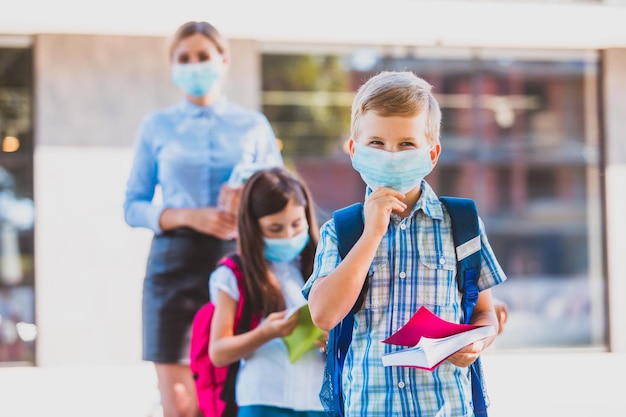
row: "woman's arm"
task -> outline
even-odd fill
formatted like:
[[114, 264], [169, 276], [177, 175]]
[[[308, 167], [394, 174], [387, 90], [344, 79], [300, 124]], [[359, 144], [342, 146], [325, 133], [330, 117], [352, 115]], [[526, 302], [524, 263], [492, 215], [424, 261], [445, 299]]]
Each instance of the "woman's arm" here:
[[230, 239], [234, 237], [236, 226], [236, 218], [234, 214], [229, 212], [223, 211], [215, 207], [208, 207], [204, 208], [168, 208], [162, 211], [159, 221], [159, 228], [164, 231], [184, 227], [188, 227], [203, 233], [214, 236], [220, 239]]

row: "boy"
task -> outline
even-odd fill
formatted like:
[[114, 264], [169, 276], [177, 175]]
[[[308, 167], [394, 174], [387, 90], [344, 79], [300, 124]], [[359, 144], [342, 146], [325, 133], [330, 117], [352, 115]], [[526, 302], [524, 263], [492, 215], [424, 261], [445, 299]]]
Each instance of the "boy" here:
[[[382, 367], [381, 354], [391, 351], [392, 347], [380, 342], [405, 324], [422, 304], [444, 320], [462, 322], [461, 297], [455, 278], [456, 262], [450, 219], [445, 209], [424, 178], [436, 164], [441, 151], [439, 139], [441, 114], [438, 104], [431, 92], [432, 86], [411, 72], [382, 72], [369, 80], [360, 88], [353, 101], [351, 135], [349, 146], [353, 166], [367, 185], [364, 207], [364, 232], [344, 260], [340, 259], [333, 219], [322, 226], [313, 273], [302, 290], [308, 301], [314, 323], [323, 330], [330, 330], [340, 322], [354, 306], [369, 271], [369, 287], [355, 319], [352, 342], [344, 365], [343, 380], [344, 408], [345, 416], [425, 416], [450, 417], [473, 416], [471, 386], [467, 368], [494, 340], [495, 336], [469, 345], [451, 356], [433, 372], [405, 367]], [[471, 319], [474, 324], [491, 325], [499, 329], [489, 288], [504, 281], [506, 277], [494, 256], [480, 220], [482, 265], [479, 283], [480, 294]]]

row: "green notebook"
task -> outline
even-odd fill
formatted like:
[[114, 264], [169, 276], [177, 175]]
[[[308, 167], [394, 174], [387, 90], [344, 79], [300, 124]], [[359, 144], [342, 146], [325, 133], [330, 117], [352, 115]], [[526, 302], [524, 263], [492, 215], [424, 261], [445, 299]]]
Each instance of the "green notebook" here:
[[314, 342], [322, 337], [323, 331], [315, 326], [312, 321], [308, 305], [307, 303], [298, 310], [298, 324], [292, 334], [283, 338], [285, 344], [287, 348], [291, 363], [295, 363], [303, 354], [310, 350], [319, 348]]

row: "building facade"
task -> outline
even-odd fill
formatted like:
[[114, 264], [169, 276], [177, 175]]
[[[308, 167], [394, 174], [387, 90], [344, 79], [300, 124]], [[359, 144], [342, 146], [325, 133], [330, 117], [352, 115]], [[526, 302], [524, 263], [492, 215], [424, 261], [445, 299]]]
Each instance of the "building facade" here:
[[[321, 222], [335, 209], [363, 198], [364, 185], [352, 169], [344, 147], [349, 134], [350, 102], [362, 80], [382, 70], [412, 70], [430, 82], [443, 109], [442, 154], [437, 170], [426, 178], [437, 193], [475, 198], [495, 251], [510, 279], [493, 293], [511, 306], [510, 322], [487, 358], [497, 364], [544, 352], [605, 354], [609, 361], [626, 353], [626, 310], [619, 297], [626, 292], [618, 262], [626, 241], [626, 199], [621, 191], [626, 175], [626, 32], [622, 29], [626, 8], [621, 2], [589, 2], [511, 3], [399, 1], [384, 9], [364, 6], [357, 14], [348, 6], [322, 2], [307, 13], [297, 13], [287, 1], [270, 1], [260, 5], [244, 2], [221, 6], [215, 13], [177, 14], [143, 23], [121, 15], [114, 22], [92, 17], [83, 21], [32, 21], [18, 6], [12, 19], [0, 17], [0, 363], [0, 382], [4, 373], [61, 367], [133, 367], [141, 363], [141, 285], [151, 235], [148, 230], [130, 229], [123, 221], [122, 205], [135, 131], [144, 113], [179, 101], [179, 92], [171, 85], [166, 52], [167, 36], [188, 17], [212, 21], [229, 36], [233, 55], [226, 93], [231, 100], [265, 112], [280, 140], [287, 165], [310, 184]], [[245, 3], [246, 16], [267, 16], [262, 20], [237, 15], [234, 10]]]

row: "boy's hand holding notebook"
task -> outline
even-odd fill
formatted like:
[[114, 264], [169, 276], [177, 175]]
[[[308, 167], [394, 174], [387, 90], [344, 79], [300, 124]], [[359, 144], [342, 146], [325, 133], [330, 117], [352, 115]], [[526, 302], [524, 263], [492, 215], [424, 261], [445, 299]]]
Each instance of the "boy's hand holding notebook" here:
[[381, 342], [401, 346], [409, 346], [409, 348], [397, 350], [382, 356], [383, 366], [400, 366], [420, 368], [432, 371], [447, 358], [462, 348], [474, 342], [496, 334], [495, 327], [488, 325], [477, 325], [453, 323], [443, 320], [426, 308], [422, 306], [406, 324], [396, 332]]

